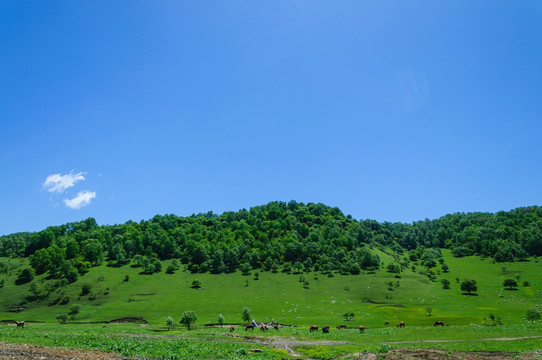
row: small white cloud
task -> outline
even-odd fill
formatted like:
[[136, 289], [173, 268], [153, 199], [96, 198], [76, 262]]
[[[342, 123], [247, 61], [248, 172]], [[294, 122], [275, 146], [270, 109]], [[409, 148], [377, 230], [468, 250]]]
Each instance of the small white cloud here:
[[82, 191], [78, 193], [78, 194], [75, 198], [71, 199], [64, 199], [64, 202], [66, 206], [72, 209], [79, 209], [82, 207], [89, 205], [92, 199], [96, 197], [96, 192], [84, 191]]
[[76, 182], [81, 181], [86, 179], [81, 171], [80, 173], [74, 174], [71, 173], [66, 175], [56, 174], [49, 175], [44, 182], [43, 186], [47, 191], [60, 193], [69, 188], [74, 186]]

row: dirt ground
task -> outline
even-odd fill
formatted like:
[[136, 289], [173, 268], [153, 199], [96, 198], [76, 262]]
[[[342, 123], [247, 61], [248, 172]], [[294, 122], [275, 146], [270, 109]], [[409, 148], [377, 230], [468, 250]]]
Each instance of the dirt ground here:
[[508, 360], [512, 359], [523, 360], [529, 360], [542, 359], [542, 353], [531, 353], [523, 354], [519, 356], [515, 353], [505, 352], [464, 352], [443, 350], [431, 349], [404, 349], [394, 349], [390, 350], [385, 354], [379, 354], [367, 353], [357, 354], [351, 359], [360, 360], [420, 360], [418, 359], [427, 360]]
[[[519, 356], [513, 353], [501, 352], [464, 352], [430, 349], [393, 349], [384, 354], [361, 353], [348, 356], [347, 359], [362, 360], [455, 360], [508, 360], [512, 359], [521, 360], [531, 360], [542, 359], [542, 353], [533, 353], [523, 354]], [[25, 359], [40, 360], [117, 360], [128, 359], [117, 355], [105, 352], [84, 350], [64, 350], [24, 344], [6, 344], [0, 341], [0, 360], [21, 360]]]
[[83, 350], [68, 350], [56, 349], [39, 346], [20, 344], [6, 344], [0, 341], [0, 360], [10, 360], [14, 359], [19, 360], [25, 359], [50, 360], [116, 360], [124, 359], [120, 356], [106, 352]]

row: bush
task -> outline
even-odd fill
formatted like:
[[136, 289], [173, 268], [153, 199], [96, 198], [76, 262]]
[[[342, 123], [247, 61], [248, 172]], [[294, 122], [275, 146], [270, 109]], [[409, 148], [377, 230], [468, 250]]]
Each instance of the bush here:
[[202, 285], [201, 281], [196, 279], [196, 280], [193, 281], [191, 287], [195, 289], [200, 289], [201, 287], [201, 283]]
[[67, 313], [70, 315], [75, 315], [79, 313], [81, 308], [81, 305], [78, 304], [74, 304], [70, 307], [70, 311]]
[[56, 317], [56, 318], [59, 322], [60, 323], [64, 323], [66, 322], [68, 318], [67, 314], [58, 314]]
[[80, 296], [84, 296], [90, 293], [92, 288], [93, 287], [89, 284], [86, 284], [82, 286], [82, 290], [81, 291]]
[[30, 267], [26, 267], [20, 272], [15, 284], [19, 285], [27, 283], [33, 280], [35, 275], [35, 273], [34, 269]]

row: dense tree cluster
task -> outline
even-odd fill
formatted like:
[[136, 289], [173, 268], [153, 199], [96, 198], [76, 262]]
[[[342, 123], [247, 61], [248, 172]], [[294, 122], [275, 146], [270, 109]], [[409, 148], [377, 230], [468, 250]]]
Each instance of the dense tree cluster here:
[[[91, 267], [107, 262], [111, 266], [119, 266], [130, 263], [148, 274], [161, 271], [160, 260], [177, 259], [193, 272], [208, 272], [217, 273], [261, 269], [265, 271], [300, 271], [304, 270], [335, 271], [351, 274], [378, 268], [381, 261], [370, 247], [390, 248], [398, 254], [408, 251], [410, 260], [419, 261], [426, 267], [433, 267], [440, 256], [440, 248], [451, 248], [455, 256], [476, 255], [494, 257], [496, 261], [509, 261], [522, 260], [529, 255], [542, 255], [542, 207], [519, 208], [508, 212], [453, 214], [434, 220], [421, 221], [410, 224], [357, 220], [345, 215], [337, 208], [312, 203], [306, 204], [293, 202], [270, 202], [265, 205], [217, 215], [211, 212], [184, 217], [172, 215], [157, 215], [150, 220], [111, 226], [98, 226], [93, 218], [74, 223], [51, 227], [37, 233], [18, 233], [0, 237], [0, 256], [27, 256], [36, 274], [48, 272], [54, 277], [75, 281]], [[387, 271], [399, 272], [398, 264]]]

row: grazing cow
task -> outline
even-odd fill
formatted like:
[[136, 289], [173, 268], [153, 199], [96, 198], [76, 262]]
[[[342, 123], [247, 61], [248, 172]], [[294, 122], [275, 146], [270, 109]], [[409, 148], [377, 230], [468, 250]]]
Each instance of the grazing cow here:
[[365, 329], [364, 326], [359, 326], [359, 329], [360, 333], [363, 333]]
[[317, 331], [318, 331], [318, 326], [316, 325], [311, 325], [309, 330], [310, 332]]
[[274, 329], [278, 331], [279, 329], [279, 328], [278, 324], [274, 324], [273, 327]]
[[340, 325], [339, 326], [338, 324], [337, 329], [346, 329], [346, 325], [342, 324]]
[[434, 326], [434, 327], [439, 326], [444, 326], [444, 325], [443, 321], [435, 321]]
[[329, 333], [329, 328], [331, 327], [327, 326], [323, 326], [322, 328], [322, 332], [325, 333]]
[[261, 331], [268, 331], [268, 327], [265, 325], [261, 325], [260, 328]]
[[389, 325], [389, 321], [385, 321], [384, 325]]
[[254, 325], [250, 324], [246, 324], [248, 325], [245, 325], [245, 331], [247, 331], [249, 329], [253, 331], [254, 329]]
[[396, 326], [400, 328], [404, 328], [405, 327], [405, 323], [404, 322], [400, 322], [399, 324], [398, 322]]
[[24, 321], [15, 321], [17, 328], [19, 328], [24, 329], [25, 323]]
[[230, 326], [230, 334], [232, 331], [233, 333], [235, 329], [234, 326]]

